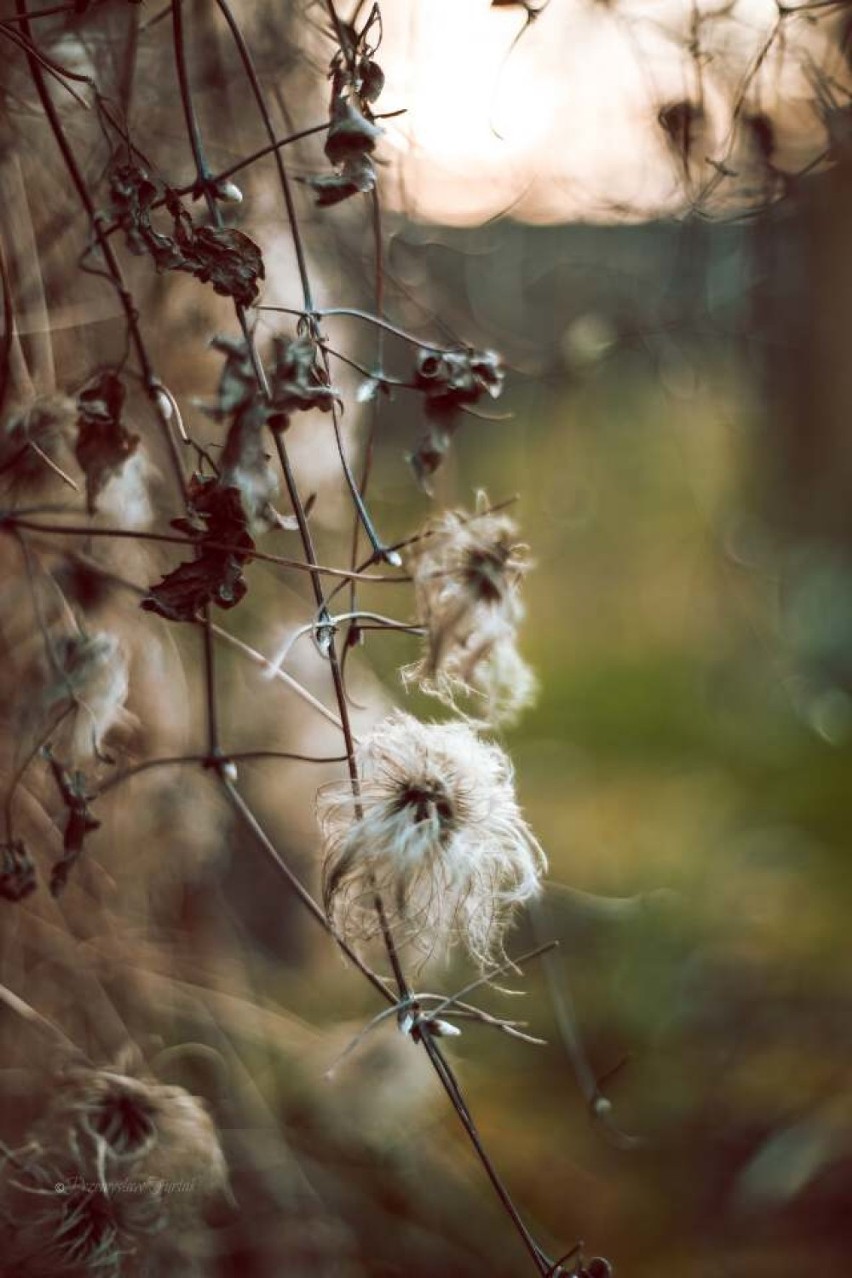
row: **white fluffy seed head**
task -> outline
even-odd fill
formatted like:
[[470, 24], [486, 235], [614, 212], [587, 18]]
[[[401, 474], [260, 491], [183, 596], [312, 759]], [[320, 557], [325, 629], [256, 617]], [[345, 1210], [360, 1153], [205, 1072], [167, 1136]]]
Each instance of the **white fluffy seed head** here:
[[375, 728], [357, 751], [361, 795], [355, 796], [349, 786], [337, 782], [319, 792], [318, 811], [323, 837], [323, 892], [326, 911], [333, 924], [348, 940], [366, 940], [379, 930], [375, 902], [378, 894], [400, 942], [407, 942], [426, 956], [458, 939], [482, 967], [503, 956], [503, 938], [515, 907], [536, 893], [546, 864], [542, 850], [522, 816], [515, 797], [511, 762], [499, 746], [481, 739], [467, 723], [425, 724], [398, 710]]
[[456, 709], [459, 697], [476, 696], [481, 700], [483, 718], [490, 723], [511, 723], [535, 695], [535, 677], [516, 650], [517, 628], [524, 615], [519, 589], [530, 564], [526, 547], [517, 540], [517, 526], [505, 513], [487, 513], [487, 498], [479, 493], [477, 515], [471, 516], [462, 511], [446, 512], [427, 524], [409, 552], [409, 565], [414, 581], [418, 618], [426, 630], [425, 651], [420, 661], [402, 671], [404, 680]]

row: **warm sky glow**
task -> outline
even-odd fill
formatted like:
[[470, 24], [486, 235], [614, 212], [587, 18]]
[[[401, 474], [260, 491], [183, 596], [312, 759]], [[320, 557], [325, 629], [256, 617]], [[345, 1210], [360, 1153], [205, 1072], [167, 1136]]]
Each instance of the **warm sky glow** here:
[[[409, 114], [397, 123], [406, 143], [399, 182], [385, 183], [389, 197], [423, 219], [461, 223], [479, 221], [511, 208], [513, 215], [535, 221], [636, 218], [677, 211], [682, 204], [682, 164], [656, 120], [661, 105], [699, 96], [695, 63], [686, 52], [693, 21], [693, 4], [680, 0], [554, 0], [511, 49], [525, 18], [519, 8], [491, 8], [489, 0], [385, 0], [382, 63], [390, 73], [382, 104], [408, 106]], [[745, 99], [745, 110], [770, 113], [777, 129], [778, 164], [792, 170], [803, 166], [824, 146], [824, 131], [813, 109], [813, 66], [827, 66], [839, 76], [840, 57], [830, 51], [828, 23], [811, 24], [793, 15], [784, 20], [786, 54], [779, 43], [764, 58]], [[699, 146], [697, 184], [710, 180], [715, 172], [703, 158], [723, 159], [741, 175], [752, 160], [731, 145], [731, 109], [743, 81], [759, 59], [778, 16], [774, 0], [737, 0], [730, 15], [703, 22], [700, 36], [702, 85], [707, 124]], [[700, 4], [701, 12], [708, 16], [725, 6]], [[729, 203], [732, 179], [716, 200]]]

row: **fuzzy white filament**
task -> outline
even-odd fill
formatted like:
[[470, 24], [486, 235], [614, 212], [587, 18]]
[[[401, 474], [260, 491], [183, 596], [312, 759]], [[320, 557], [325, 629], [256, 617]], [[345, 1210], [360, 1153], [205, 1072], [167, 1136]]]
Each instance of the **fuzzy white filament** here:
[[99, 632], [89, 636], [82, 634], [64, 637], [56, 644], [54, 678], [47, 691], [48, 702], [51, 707], [69, 703], [74, 706], [73, 725], [70, 747], [73, 761], [77, 763], [102, 754], [106, 737], [112, 729], [128, 724], [132, 720], [124, 708], [129, 686], [127, 662], [117, 637], [107, 632]]
[[492, 723], [511, 723], [532, 699], [536, 688], [533, 674], [516, 650], [517, 628], [524, 613], [519, 591], [522, 579], [530, 567], [525, 545], [518, 543], [516, 523], [503, 513], [487, 512], [485, 495], [480, 493], [475, 517], [461, 512], [446, 512], [428, 524], [409, 552], [409, 565], [414, 581], [418, 618], [427, 630], [426, 649], [420, 661], [402, 671], [404, 679], [456, 709], [458, 697], [474, 695], [481, 699], [483, 718]]
[[515, 907], [536, 893], [546, 864], [543, 851], [524, 820], [515, 797], [511, 761], [499, 746], [483, 740], [465, 723], [425, 724], [397, 710], [374, 729], [357, 750], [360, 795], [338, 782], [322, 790], [317, 801], [323, 837], [323, 894], [326, 911], [333, 924], [349, 939], [367, 939], [378, 931], [375, 897], [379, 894], [400, 938], [427, 955], [457, 939], [483, 967], [503, 954], [503, 937]]

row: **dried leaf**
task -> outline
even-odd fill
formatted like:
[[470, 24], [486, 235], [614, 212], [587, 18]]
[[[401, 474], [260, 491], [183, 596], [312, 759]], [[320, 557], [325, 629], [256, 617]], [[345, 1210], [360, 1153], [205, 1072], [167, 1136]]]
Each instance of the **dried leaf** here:
[[131, 163], [112, 166], [109, 181], [113, 217], [125, 232], [128, 247], [139, 256], [147, 251], [157, 260], [159, 254], [173, 252], [174, 246], [170, 238], [155, 231], [151, 223], [152, 205], [165, 194], [165, 187], [137, 164]]
[[[384, 73], [367, 52], [359, 58], [354, 76], [349, 67], [349, 60], [339, 55], [333, 63], [333, 82], [330, 112], [330, 124], [324, 148], [329, 161], [335, 166], [336, 172], [301, 179], [317, 193], [317, 205], [321, 207], [335, 205], [357, 194], [375, 190], [376, 174], [370, 157], [384, 131], [373, 119], [369, 104], [379, 96], [384, 84]], [[350, 29], [348, 39], [352, 42], [353, 56], [362, 40]]]
[[376, 180], [375, 168], [367, 157], [361, 157], [356, 161], [347, 163], [341, 172], [306, 177], [300, 180], [317, 193], [316, 207], [326, 207], [338, 204], [353, 196], [371, 191], [375, 188]]
[[416, 385], [424, 392], [426, 412], [430, 425], [415, 450], [408, 458], [418, 483], [430, 495], [429, 479], [439, 468], [449, 450], [460, 410], [474, 404], [486, 393], [494, 399], [501, 394], [505, 375], [499, 355], [492, 351], [457, 350], [445, 352], [423, 349], [418, 354], [415, 376]]
[[249, 524], [254, 525], [257, 521], [283, 528], [291, 528], [289, 517], [280, 515], [270, 504], [278, 492], [278, 478], [269, 463], [269, 456], [264, 445], [264, 428], [278, 418], [279, 411], [274, 404], [261, 395], [254, 367], [247, 344], [243, 340], [216, 336], [210, 344], [225, 355], [225, 362], [220, 378], [217, 398], [214, 403], [202, 406], [207, 414], [218, 421], [228, 420], [229, 428], [221, 459], [220, 482], [222, 487], [234, 487], [239, 490]]
[[315, 409], [328, 413], [340, 398], [336, 391], [329, 385], [326, 373], [317, 356], [316, 342], [308, 335], [295, 338], [285, 338], [279, 335], [273, 339], [273, 366], [270, 376], [271, 397], [276, 416], [284, 420], [277, 425], [287, 427], [291, 412]]
[[234, 228], [192, 227], [191, 233], [185, 222], [178, 236], [178, 242], [186, 254], [186, 264], [179, 269], [189, 270], [200, 282], [210, 282], [218, 294], [231, 297], [240, 305], [246, 307], [253, 305], [259, 294], [258, 281], [265, 279], [265, 270], [260, 249], [246, 234]]
[[242, 566], [245, 560], [239, 556], [208, 549], [195, 560], [182, 563], [151, 589], [148, 597], [142, 602], [141, 607], [172, 621], [197, 621], [205, 604], [214, 603], [224, 609], [232, 608], [244, 597], [247, 587], [242, 574]]
[[200, 547], [196, 558], [181, 564], [151, 588], [141, 607], [172, 621], [196, 622], [204, 606], [213, 603], [225, 609], [233, 608], [245, 595], [247, 588], [242, 572], [255, 544], [247, 529], [247, 519], [240, 492], [235, 486], [222, 486], [220, 479], [195, 475], [190, 485], [187, 518], [172, 521], [175, 528], [194, 538]]
[[[219, 400], [215, 410], [217, 417], [227, 413], [231, 421], [221, 460], [220, 484], [236, 488], [241, 495], [244, 509], [250, 523], [270, 516], [269, 503], [278, 493], [278, 478], [269, 464], [269, 456], [264, 447], [264, 430], [269, 418], [269, 406], [261, 397], [246, 343], [215, 340], [213, 345], [224, 351], [226, 358], [219, 388]], [[280, 523], [280, 516], [273, 520]]]
[[195, 474], [190, 482], [187, 501], [188, 517], [172, 520], [173, 527], [202, 542], [206, 540], [229, 544], [229, 552], [237, 553], [248, 560], [255, 544], [246, 527], [246, 517], [239, 491], [233, 487], [223, 486], [219, 479]]
[[258, 399], [258, 384], [248, 347], [243, 339], [217, 336], [210, 341], [211, 347], [225, 355], [225, 362], [220, 378], [215, 404], [203, 405], [204, 411], [211, 417], [219, 421], [227, 420], [231, 415], [240, 411]]
[[112, 477], [119, 472], [138, 447], [139, 437], [128, 432], [120, 419], [125, 397], [125, 388], [118, 374], [111, 368], [97, 374], [88, 381], [77, 396], [78, 432], [75, 455], [86, 477], [87, 506], [90, 514], [95, 512], [97, 497]]
[[478, 352], [470, 350], [439, 352], [424, 349], [419, 352], [415, 377], [417, 386], [425, 392], [427, 412], [437, 416], [452, 414], [457, 408], [475, 404], [485, 392], [494, 399], [501, 395], [505, 376], [500, 358], [495, 352], [489, 350]]

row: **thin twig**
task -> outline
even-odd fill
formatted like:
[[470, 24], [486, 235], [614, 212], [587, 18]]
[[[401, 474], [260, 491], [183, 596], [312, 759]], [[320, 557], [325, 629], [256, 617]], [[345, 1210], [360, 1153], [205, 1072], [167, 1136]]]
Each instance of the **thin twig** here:
[[76, 1055], [80, 1054], [72, 1040], [55, 1024], [32, 1007], [23, 999], [3, 984], [0, 984], [0, 1002], [14, 1012], [23, 1020], [37, 1028], [55, 1043], [62, 1047], [64, 1051]]
[[[0, 530], [17, 528], [51, 534], [90, 537], [124, 538], [197, 547], [197, 541], [184, 535], [159, 533], [136, 529], [58, 524], [54, 525], [35, 523], [28, 519], [19, 517], [16, 511], [0, 512]], [[410, 581], [410, 577], [401, 575], [393, 577], [363, 573], [316, 563], [306, 565], [303, 561], [289, 557], [275, 555], [253, 548], [246, 557], [309, 573], [337, 577], [348, 580], [355, 579], [374, 583], [403, 584]], [[233, 551], [233, 544], [204, 538], [205, 547], [212, 550]]]
[[[100, 217], [46, 85], [39, 59], [34, 51], [28, 50], [27, 55], [33, 80], [41, 103], [75, 190], [87, 215], [93, 235], [104, 260], [107, 275], [119, 298], [125, 317], [128, 333], [137, 355], [146, 392], [151, 402], [168, 449], [173, 472], [185, 504], [186, 490], [181, 461], [175, 441], [158, 395], [159, 385], [139, 326], [138, 315], [117, 259], [108, 239], [103, 233]], [[16, 0], [18, 16], [22, 19], [24, 32], [29, 38], [29, 27], [23, 0]]]
[[280, 856], [277, 850], [235, 785], [219, 771], [218, 778], [225, 794], [246, 825], [251, 829], [270, 862], [285, 879], [300, 901], [320, 925], [333, 939], [347, 957], [370, 982], [380, 995], [392, 1004], [396, 1004], [396, 999], [381, 977], [371, 970], [332, 926], [321, 907], [296, 877]]
[[167, 767], [198, 764], [218, 767], [227, 762], [234, 762], [273, 759], [296, 761], [318, 764], [330, 764], [344, 762], [346, 756], [314, 756], [300, 753], [277, 750], [253, 750], [251, 751], [229, 751], [214, 759], [207, 753], [199, 753], [150, 759], [128, 768], [110, 777], [92, 792], [92, 799], [99, 798], [123, 783], [149, 770]]
[[308, 319], [317, 319], [338, 316], [355, 318], [372, 324], [419, 348], [443, 354], [451, 354], [459, 351], [459, 345], [450, 346], [440, 345], [410, 333], [384, 319], [354, 307], [333, 307], [321, 309], [300, 309], [277, 305], [264, 305], [256, 307], [260, 311], [279, 312], [298, 316]]

